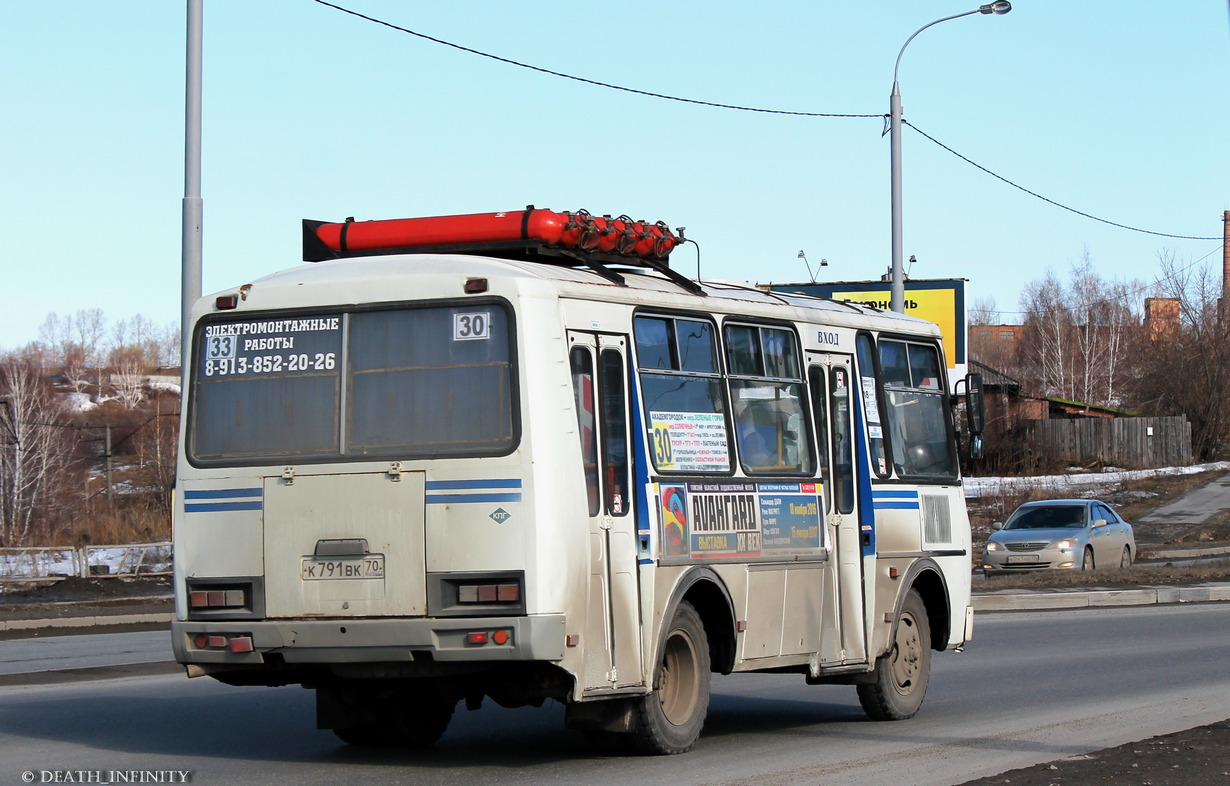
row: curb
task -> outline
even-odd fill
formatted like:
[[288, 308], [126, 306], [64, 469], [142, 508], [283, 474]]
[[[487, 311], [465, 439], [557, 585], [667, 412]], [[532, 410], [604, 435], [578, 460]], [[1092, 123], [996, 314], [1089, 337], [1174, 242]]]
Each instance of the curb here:
[[1230, 584], [1211, 584], [1186, 587], [1164, 586], [1118, 590], [1076, 591], [1055, 591], [1043, 593], [976, 594], [971, 597], [974, 611], [1049, 610], [1203, 602], [1230, 601]]
[[[1008, 590], [1001, 593], [976, 593], [971, 596], [971, 604], [975, 611], [1048, 610], [1206, 602], [1230, 601], [1230, 582], [1182, 587], [1174, 586], [1161, 586], [1144, 588], [1080, 591], [1056, 590], [1038, 593]], [[95, 615], [42, 619], [0, 620], [0, 633], [32, 630], [86, 628], [141, 624], [165, 624], [169, 627], [174, 618], [173, 611], [135, 614]]]
[[119, 625], [144, 624], [170, 624], [175, 615], [170, 612], [110, 615], [92, 615], [46, 619], [0, 620], [0, 632], [7, 632], [45, 629], [86, 628]]

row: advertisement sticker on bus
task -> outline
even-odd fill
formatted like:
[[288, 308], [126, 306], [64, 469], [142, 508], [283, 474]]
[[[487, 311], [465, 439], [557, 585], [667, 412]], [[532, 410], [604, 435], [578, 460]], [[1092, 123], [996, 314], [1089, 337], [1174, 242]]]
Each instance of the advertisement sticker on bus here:
[[729, 453], [725, 420], [721, 413], [692, 412], [667, 412], [655, 411], [651, 413], [652, 439], [656, 465], [659, 469], [685, 471], [723, 471], [729, 468]]
[[289, 319], [270, 319], [216, 323], [205, 326], [200, 362], [205, 378], [307, 372], [330, 372], [336, 369], [341, 349], [341, 315], [326, 315], [320, 317]]
[[741, 481], [709, 481], [659, 485], [657, 495], [661, 513], [663, 558], [706, 559], [765, 557], [813, 553], [825, 547], [821, 486], [817, 483], [757, 483]]

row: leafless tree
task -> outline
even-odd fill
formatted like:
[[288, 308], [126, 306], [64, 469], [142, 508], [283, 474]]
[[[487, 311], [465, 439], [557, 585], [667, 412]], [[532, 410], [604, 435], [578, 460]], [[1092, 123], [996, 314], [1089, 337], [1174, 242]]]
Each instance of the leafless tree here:
[[968, 312], [969, 325], [997, 325], [1003, 317], [997, 308], [994, 298], [977, 298]]
[[1024, 315], [1021, 348], [1021, 362], [1027, 378], [1045, 395], [1069, 399], [1073, 398], [1073, 387], [1070, 373], [1072, 319], [1066, 301], [1063, 287], [1053, 270], [1048, 268], [1045, 278], [1028, 283], [1020, 299], [1021, 309]]
[[1224, 457], [1230, 447], [1230, 400], [1224, 393], [1230, 386], [1230, 323], [1219, 308], [1220, 276], [1207, 266], [1180, 265], [1171, 252], [1160, 252], [1159, 258], [1163, 271], [1159, 286], [1162, 296], [1177, 299], [1179, 306], [1179, 324], [1173, 329], [1154, 336], [1142, 335], [1135, 352], [1131, 404], [1144, 413], [1158, 415], [1186, 414], [1192, 426], [1192, 451], [1200, 461]]
[[0, 358], [0, 463], [0, 545], [22, 545], [41, 528], [47, 528], [65, 502], [64, 490], [67, 486], [73, 451], [72, 432], [45, 377], [42, 354], [31, 348], [23, 353], [13, 353]]
[[1044, 278], [1029, 283], [1020, 299], [1024, 322], [1016, 366], [1005, 370], [1044, 395], [1100, 406], [1121, 406], [1123, 398], [1121, 369], [1127, 355], [1127, 339], [1139, 323], [1139, 309], [1135, 305], [1140, 287], [1135, 284], [1107, 280], [1098, 275], [1086, 249], [1080, 262], [1072, 266], [1070, 281], [1065, 285], [1050, 268]]

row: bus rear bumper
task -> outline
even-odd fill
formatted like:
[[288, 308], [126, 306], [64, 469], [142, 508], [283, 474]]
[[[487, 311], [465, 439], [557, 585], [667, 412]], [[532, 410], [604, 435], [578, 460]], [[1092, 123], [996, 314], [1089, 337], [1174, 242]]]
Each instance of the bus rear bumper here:
[[290, 665], [433, 661], [456, 662], [562, 661], [565, 643], [565, 617], [561, 614], [514, 617], [361, 619], [233, 621], [172, 621], [172, 645], [177, 662], [187, 665], [259, 666], [274, 659]]

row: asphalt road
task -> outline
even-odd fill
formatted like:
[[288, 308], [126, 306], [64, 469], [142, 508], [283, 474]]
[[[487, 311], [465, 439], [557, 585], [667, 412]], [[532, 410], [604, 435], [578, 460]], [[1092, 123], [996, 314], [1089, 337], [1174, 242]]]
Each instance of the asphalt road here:
[[[489, 704], [477, 712], [460, 711], [436, 749], [419, 753], [353, 750], [314, 726], [312, 693], [299, 688], [232, 688], [209, 680], [167, 675], [73, 683], [0, 687], [0, 783], [20, 783], [27, 771], [40, 783], [44, 772], [172, 771], [189, 771], [192, 783], [438, 783], [442, 784], [623, 782], [780, 784], [877, 783], [951, 784], [1223, 719], [1230, 704], [1230, 618], [1223, 604], [980, 615], [968, 651], [936, 655], [930, 693], [919, 717], [904, 723], [875, 723], [865, 720], [851, 687], [807, 687], [798, 676], [737, 675], [715, 678], [713, 704], [702, 740], [692, 754], [659, 758], [613, 758], [590, 755], [578, 734], [563, 729], [561, 706], [507, 710]], [[117, 649], [138, 652], [146, 641], [156, 649], [166, 634], [125, 634]], [[89, 650], [118, 644], [104, 635], [74, 637]]]

